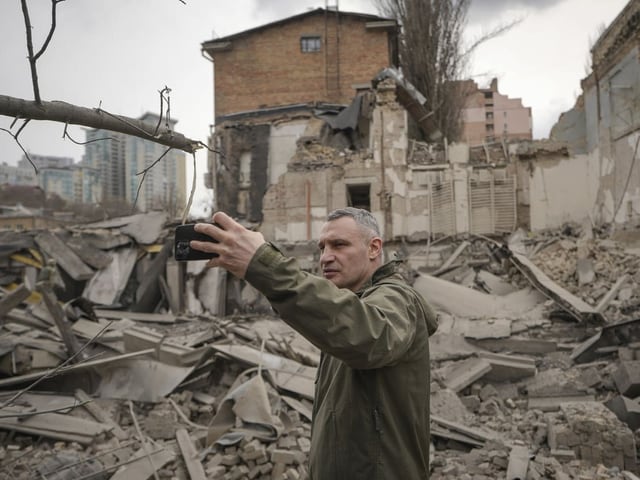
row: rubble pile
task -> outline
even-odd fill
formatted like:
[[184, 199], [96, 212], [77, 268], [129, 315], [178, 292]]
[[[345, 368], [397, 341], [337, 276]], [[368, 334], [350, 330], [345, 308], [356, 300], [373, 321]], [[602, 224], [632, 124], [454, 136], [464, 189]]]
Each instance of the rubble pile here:
[[621, 244], [608, 239], [561, 238], [538, 251], [532, 259], [550, 278], [591, 305], [597, 306], [615, 285], [617, 294], [606, 307], [605, 315], [612, 320], [619, 320], [640, 310], [640, 256], [632, 253], [627, 253]]
[[[177, 265], [170, 256], [170, 226], [156, 218], [137, 229], [129, 217], [66, 231], [13, 234], [0, 251], [0, 480], [31, 479], [306, 479], [314, 382], [320, 352], [271, 314], [255, 313], [260, 302], [248, 286], [193, 264]], [[536, 236], [518, 233], [503, 241], [477, 236], [438, 241], [416, 256], [426, 266], [413, 271], [414, 287], [427, 297], [440, 314], [439, 329], [430, 341], [432, 361], [431, 479], [479, 480], [500, 479], [637, 480], [640, 439], [640, 324], [636, 312], [639, 255], [626, 243], [564, 230]], [[577, 261], [591, 260], [594, 275], [587, 283]]]

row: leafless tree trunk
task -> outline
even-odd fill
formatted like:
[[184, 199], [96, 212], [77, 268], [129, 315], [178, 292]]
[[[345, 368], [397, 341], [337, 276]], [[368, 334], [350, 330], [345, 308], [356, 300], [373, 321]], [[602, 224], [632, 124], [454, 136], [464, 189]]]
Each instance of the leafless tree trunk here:
[[509, 29], [513, 24], [501, 27], [482, 37], [465, 50], [463, 43], [463, 33], [471, 0], [374, 0], [382, 15], [397, 19], [401, 26], [400, 61], [403, 73], [407, 78], [427, 99], [426, 108], [433, 113], [432, 130], [422, 132], [426, 138], [434, 139], [441, 135], [451, 141], [458, 140], [462, 130], [461, 115], [466, 98], [469, 93], [469, 83], [462, 81], [472, 51], [483, 42]]

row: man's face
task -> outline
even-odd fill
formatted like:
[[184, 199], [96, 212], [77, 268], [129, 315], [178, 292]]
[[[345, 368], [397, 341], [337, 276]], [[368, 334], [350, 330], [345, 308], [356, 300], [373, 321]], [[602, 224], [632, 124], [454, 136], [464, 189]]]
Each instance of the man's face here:
[[323, 276], [334, 283], [337, 287], [358, 291], [373, 273], [379, 264], [379, 259], [381, 244], [381, 240], [377, 237], [370, 239], [352, 217], [342, 217], [325, 223], [322, 228], [318, 245], [321, 251], [320, 264]]

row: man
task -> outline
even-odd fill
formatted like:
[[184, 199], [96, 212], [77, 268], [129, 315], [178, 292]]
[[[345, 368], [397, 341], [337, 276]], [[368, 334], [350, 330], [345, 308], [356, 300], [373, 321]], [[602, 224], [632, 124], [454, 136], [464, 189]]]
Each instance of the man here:
[[309, 461], [310, 478], [314, 480], [361, 479], [429, 479], [429, 393], [430, 381], [428, 337], [435, 331], [437, 324], [434, 312], [420, 295], [404, 282], [397, 270], [397, 261], [382, 265], [383, 244], [375, 218], [367, 210], [344, 208], [330, 213], [321, 231], [319, 242], [322, 278], [303, 271], [294, 259], [285, 257], [258, 232], [249, 231], [222, 212], [217, 212], [212, 218], [217, 225], [197, 224], [195, 230], [210, 236], [219, 243], [191, 241], [191, 248], [219, 254], [207, 265], [225, 268], [237, 277], [244, 279], [264, 294], [283, 320], [323, 351], [317, 373]]

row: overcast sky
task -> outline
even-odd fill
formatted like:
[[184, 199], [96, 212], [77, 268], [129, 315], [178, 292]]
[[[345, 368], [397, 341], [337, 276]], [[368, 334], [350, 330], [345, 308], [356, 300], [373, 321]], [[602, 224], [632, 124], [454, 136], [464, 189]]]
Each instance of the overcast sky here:
[[[176, 0], [66, 0], [58, 5], [57, 29], [48, 49], [37, 63], [42, 100], [60, 100], [86, 107], [101, 107], [110, 112], [133, 117], [159, 109], [159, 90], [166, 86], [171, 87], [171, 115], [178, 120], [176, 130], [191, 138], [206, 141], [213, 118], [212, 64], [201, 55], [200, 44], [215, 37], [228, 35], [317, 7], [325, 7], [325, 1], [295, 0], [184, 0], [186, 4]], [[627, 0], [472, 0], [468, 30], [469, 41], [496, 26], [514, 19], [522, 20], [507, 33], [481, 46], [474, 55], [469, 75], [485, 87], [491, 77], [498, 77], [500, 93], [522, 98], [524, 105], [532, 107], [534, 138], [545, 138], [560, 114], [572, 107], [580, 90], [580, 81], [585, 75], [589, 47], [601, 26], [609, 24], [626, 4]], [[1, 0], [0, 8], [0, 94], [33, 100], [23, 19], [19, 0]], [[79, 162], [84, 148], [61, 138], [64, 126], [32, 121], [20, 135], [23, 146], [33, 154], [70, 156]], [[39, 49], [50, 24], [50, 0], [29, 0], [35, 47]], [[23, 153], [8, 134], [0, 130], [0, 161], [15, 165]], [[339, 10], [377, 14], [373, 0], [341, 0]], [[204, 197], [201, 178], [206, 166], [206, 154], [197, 153], [198, 198]], [[79, 126], [69, 130], [75, 140], [84, 141], [84, 132]], [[12, 120], [0, 116], [0, 128], [9, 128]]]

